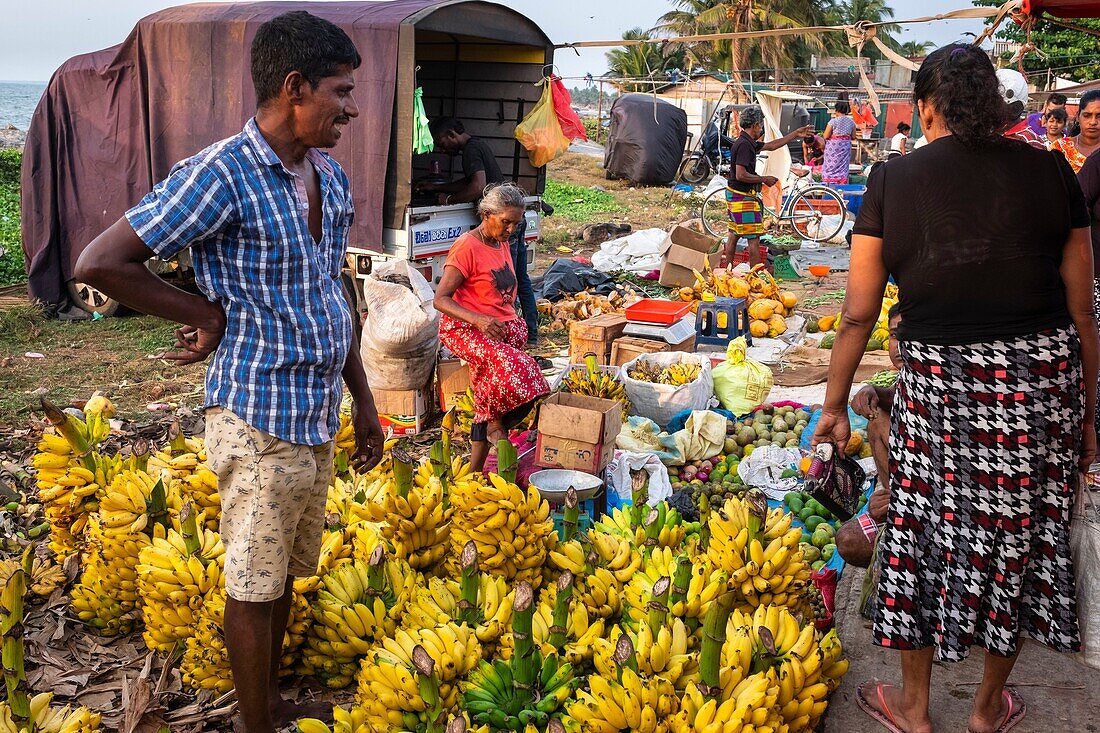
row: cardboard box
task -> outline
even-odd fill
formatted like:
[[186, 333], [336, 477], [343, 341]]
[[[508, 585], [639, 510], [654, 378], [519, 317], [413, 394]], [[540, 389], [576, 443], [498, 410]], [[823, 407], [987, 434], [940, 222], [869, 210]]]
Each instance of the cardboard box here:
[[408, 390], [387, 390], [371, 388], [383, 432], [391, 430], [395, 436], [414, 435], [420, 433], [425, 427], [429, 404], [428, 389]]
[[548, 397], [541, 406], [536, 451], [536, 464], [544, 468], [560, 468], [581, 471], [599, 476], [613, 457], [616, 440], [622, 426], [622, 407], [620, 402], [558, 392]]
[[[659, 283], [667, 287], [684, 287], [693, 285], [696, 281], [692, 269], [702, 271], [705, 267], [708, 253], [720, 244], [717, 239], [682, 225], [678, 225], [670, 231], [662, 249], [662, 264], [660, 272]], [[718, 255], [714, 255], [712, 264], [717, 265]]]
[[608, 366], [613, 341], [621, 336], [627, 324], [627, 318], [621, 314], [603, 314], [583, 321], [573, 322], [570, 326], [569, 362], [576, 364], [583, 363], [586, 353], [595, 353], [599, 364]]
[[672, 351], [693, 353], [695, 339], [694, 334], [679, 344], [671, 345], [662, 340], [625, 336], [621, 337], [614, 342], [612, 347], [611, 366], [622, 366], [642, 354]]
[[464, 394], [471, 385], [469, 367], [458, 359], [445, 359], [439, 361], [436, 372], [437, 380], [437, 393], [441, 409], [444, 413], [451, 407], [457, 397]]

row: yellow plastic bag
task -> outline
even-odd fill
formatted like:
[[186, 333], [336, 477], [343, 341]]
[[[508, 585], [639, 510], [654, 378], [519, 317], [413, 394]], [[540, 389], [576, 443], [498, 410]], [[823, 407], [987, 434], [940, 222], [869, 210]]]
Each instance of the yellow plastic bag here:
[[768, 366], [746, 358], [747, 344], [743, 336], [731, 341], [727, 349], [727, 359], [712, 370], [714, 390], [723, 407], [738, 416], [747, 414], [755, 407], [766, 402], [774, 381], [773, 373]]
[[544, 80], [544, 88], [540, 100], [532, 110], [516, 128], [514, 136], [527, 151], [532, 165], [537, 168], [545, 166], [549, 162], [565, 153], [569, 148], [570, 140], [564, 135], [554, 107], [551, 85]]

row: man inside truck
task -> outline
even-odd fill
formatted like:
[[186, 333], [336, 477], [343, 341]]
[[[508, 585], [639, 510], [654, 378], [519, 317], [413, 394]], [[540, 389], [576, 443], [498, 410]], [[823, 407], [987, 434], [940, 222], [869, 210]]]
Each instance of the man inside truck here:
[[[480, 201], [487, 187], [506, 182], [488, 142], [467, 133], [461, 120], [451, 117], [433, 119], [429, 124], [436, 148], [452, 155], [461, 153], [463, 165], [463, 178], [447, 184], [421, 183], [419, 187], [421, 191], [437, 193], [438, 202], [441, 206], [464, 203], [475, 203]], [[517, 297], [528, 331], [528, 346], [536, 345], [538, 337], [538, 319], [533, 288], [526, 265], [528, 254], [525, 238], [527, 227], [525, 218], [518, 225], [509, 240], [512, 259], [517, 278]]]
[[[176, 333], [178, 351], [163, 358], [195, 364], [213, 356], [206, 373], [206, 444], [210, 468], [217, 474], [222, 513], [220, 529], [225, 548], [225, 634], [244, 733], [274, 733], [301, 717], [331, 717], [332, 706], [291, 703], [279, 694], [279, 668], [295, 578], [316, 573], [333, 459], [333, 438], [340, 425], [341, 375], [351, 395], [356, 467], [366, 471], [380, 460], [384, 439], [358, 350], [352, 347], [352, 318], [344, 299], [340, 276], [354, 213], [348, 178], [337, 162], [319, 149], [333, 147], [358, 111], [353, 95], [353, 71], [362, 61], [351, 39], [336, 25], [299, 10], [275, 17], [259, 27], [251, 47], [251, 71], [258, 109], [241, 132], [175, 164], [169, 176], [87, 247], [76, 264], [76, 276], [134, 309], [184, 324]], [[150, 272], [143, 264], [155, 254], [167, 258], [190, 248], [200, 295], [179, 290]]]

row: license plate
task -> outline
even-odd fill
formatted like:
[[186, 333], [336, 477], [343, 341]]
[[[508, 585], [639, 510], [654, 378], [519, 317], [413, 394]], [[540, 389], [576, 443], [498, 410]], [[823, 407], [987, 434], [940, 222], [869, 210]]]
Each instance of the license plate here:
[[463, 233], [463, 227], [459, 226], [454, 226], [450, 227], [443, 227], [434, 229], [417, 231], [414, 234], [414, 243], [418, 245], [435, 243], [457, 239]]

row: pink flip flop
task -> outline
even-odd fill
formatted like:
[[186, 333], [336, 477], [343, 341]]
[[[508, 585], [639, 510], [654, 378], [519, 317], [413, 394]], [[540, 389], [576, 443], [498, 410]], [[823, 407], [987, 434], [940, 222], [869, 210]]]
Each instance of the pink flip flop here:
[[[857, 687], [857, 705], [868, 715], [892, 733], [906, 733], [898, 724], [884, 699], [883, 691], [888, 685], [875, 681], [867, 681]], [[881, 709], [876, 709], [871, 705], [866, 691], [871, 685]]]
[[[993, 731], [993, 733], [1006, 733], [1018, 724], [1026, 715], [1027, 711], [1026, 706], [1019, 694], [1013, 689], [1006, 686], [1003, 690], [1002, 695], [1006, 708], [1005, 715], [1000, 726]], [[967, 733], [974, 733], [968, 726]]]

